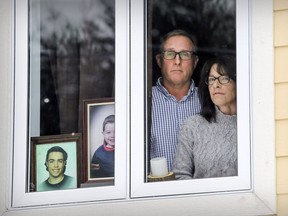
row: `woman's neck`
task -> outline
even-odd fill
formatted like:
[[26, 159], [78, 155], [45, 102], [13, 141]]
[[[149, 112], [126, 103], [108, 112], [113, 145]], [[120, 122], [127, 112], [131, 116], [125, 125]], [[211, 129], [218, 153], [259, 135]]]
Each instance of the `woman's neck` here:
[[235, 104], [227, 106], [218, 106], [219, 110], [226, 115], [236, 115], [237, 113], [237, 105]]

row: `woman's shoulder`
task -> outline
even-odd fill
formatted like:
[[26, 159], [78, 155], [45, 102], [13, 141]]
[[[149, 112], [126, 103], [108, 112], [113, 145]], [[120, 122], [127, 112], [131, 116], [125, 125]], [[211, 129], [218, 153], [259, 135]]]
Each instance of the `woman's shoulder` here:
[[182, 125], [182, 127], [188, 129], [188, 128], [193, 129], [194, 129], [206, 123], [207, 121], [204, 117], [199, 114], [197, 114], [189, 117], [185, 120], [184, 121]]
[[196, 124], [201, 123], [207, 120], [203, 117], [203, 116], [199, 114], [195, 114], [195, 115], [188, 117], [184, 122], [185, 125], [187, 123], [192, 124]]

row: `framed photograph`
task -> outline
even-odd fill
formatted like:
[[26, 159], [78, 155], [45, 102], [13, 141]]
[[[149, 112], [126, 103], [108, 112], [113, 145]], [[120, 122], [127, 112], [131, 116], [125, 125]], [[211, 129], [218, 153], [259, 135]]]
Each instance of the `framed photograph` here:
[[31, 192], [48, 191], [80, 188], [81, 178], [81, 171], [82, 151], [81, 153], [82, 145], [82, 133], [73, 133], [71, 134], [55, 135], [49, 136], [31, 137], [30, 174], [30, 183], [29, 187]]
[[84, 183], [81, 187], [91, 186], [92, 185], [97, 186], [114, 185], [114, 173], [115, 165], [114, 167], [115, 160], [114, 156], [115, 144], [115, 105], [114, 98], [105, 98], [103, 99], [84, 100], [83, 105], [83, 156], [84, 178]]

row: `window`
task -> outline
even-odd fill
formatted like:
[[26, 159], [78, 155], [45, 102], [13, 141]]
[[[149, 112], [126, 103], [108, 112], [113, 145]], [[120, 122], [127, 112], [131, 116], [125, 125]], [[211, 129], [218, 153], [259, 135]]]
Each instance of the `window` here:
[[[29, 47], [30, 35], [29, 28], [34, 25], [28, 24], [29, 16], [41, 16], [28, 8], [29, 1], [15, 0], [15, 80], [13, 161], [12, 208], [24, 208], [33, 206], [37, 208], [44, 206], [60, 206], [65, 210], [72, 206], [61, 206], [72, 203], [81, 211], [80, 203], [90, 203], [84, 207], [88, 212], [106, 211], [111, 202], [117, 203], [111, 211], [115, 211], [128, 206], [135, 210], [139, 206], [150, 206], [150, 203], [155, 203], [155, 199], [162, 199], [158, 206], [163, 207], [171, 202], [180, 209], [188, 208], [193, 212], [207, 213], [205, 206], [207, 202], [213, 208], [213, 213], [217, 212], [221, 213], [223, 207], [231, 204], [241, 215], [256, 215], [272, 213], [275, 209], [272, 186], [258, 180], [262, 177], [270, 177], [261, 170], [253, 170], [253, 161], [258, 169], [260, 162], [266, 162], [266, 154], [271, 148], [266, 144], [263, 151], [258, 142], [254, 147], [258, 150], [256, 155], [251, 150], [251, 107], [250, 100], [251, 92], [250, 47], [250, 35], [249, 31], [250, 15], [249, 11], [250, 5], [249, 1], [236, 0], [236, 26], [237, 70], [242, 72], [237, 78], [237, 82], [241, 89], [238, 93], [239, 112], [238, 117], [238, 137], [240, 174], [235, 177], [212, 179], [201, 179], [194, 181], [174, 181], [147, 183], [147, 156], [149, 109], [149, 102], [148, 97], [152, 79], [149, 75], [152, 59], [149, 60], [149, 38], [145, 24], [147, 16], [149, 3], [141, 0], [135, 1], [121, 0], [115, 1], [115, 89], [109, 92], [115, 99], [115, 107], [117, 143], [117, 152], [115, 156], [115, 179], [112, 185], [93, 186], [56, 191], [29, 192], [29, 184], [30, 142], [31, 130], [37, 137], [40, 133], [41, 125], [37, 125], [41, 120], [40, 100], [36, 101], [35, 111], [31, 112], [30, 99], [30, 89], [33, 94], [36, 88], [39, 92], [40, 86], [30, 85], [34, 82], [39, 84], [40, 77], [28, 70], [31, 66], [39, 72], [41, 54], [32, 59], [28, 56], [35, 51], [39, 53], [39, 37], [35, 47]], [[75, 208], [69, 212], [73, 214], [79, 214], [79, 211], [72, 212]], [[104, 101], [97, 101], [96, 105], [101, 105]], [[169, 212], [175, 213], [175, 209], [171, 208]], [[190, 206], [191, 201], [198, 205]], [[155, 210], [147, 208], [148, 213]], [[265, 36], [256, 32], [256, 36]], [[268, 163], [273, 160], [269, 156]], [[101, 202], [108, 199], [109, 203]], [[39, 5], [39, 1], [32, 1]], [[67, 133], [74, 132], [74, 128]], [[232, 213], [229, 208], [227, 214]], [[139, 201], [133, 206], [135, 200]], [[240, 200], [243, 205], [239, 206]], [[28, 14], [29, 9], [32, 14]], [[97, 201], [97, 205], [92, 204]]]
[[[127, 1], [104, 1], [100, 0], [78, 1], [46, 1], [16, 1], [16, 25], [15, 60], [17, 64], [15, 68], [15, 141], [13, 197], [13, 206], [30, 206], [48, 204], [126, 198], [126, 176], [127, 172], [124, 159], [127, 155], [127, 114], [122, 110], [127, 110], [127, 89], [122, 86], [127, 86], [128, 74], [128, 56], [122, 54], [128, 52], [128, 32], [126, 23]], [[109, 164], [115, 161], [114, 174], [106, 173], [100, 176], [99, 172], [91, 177], [89, 164], [97, 147], [87, 142], [89, 134], [88, 128], [96, 121], [103, 141], [102, 128], [104, 117], [115, 114], [116, 130], [117, 138], [113, 138], [118, 146], [115, 150], [115, 158], [110, 159]], [[78, 182], [64, 190], [42, 191], [40, 184], [46, 179], [57, 179], [60, 173], [64, 173], [64, 180], [68, 175]], [[62, 148], [60, 156], [50, 158], [49, 149]], [[53, 170], [49, 166], [50, 162], [55, 164]], [[92, 120], [92, 113], [99, 115]], [[60, 169], [60, 163], [64, 164], [64, 168]], [[51, 201], [51, 196], [55, 196], [55, 200]], [[108, 131], [103, 131], [106, 137]], [[69, 197], [70, 192], [75, 195]], [[87, 192], [93, 190], [97, 193]], [[90, 121], [91, 125], [86, 124]]]
[[[98, 170], [91, 170], [90, 162], [95, 151], [103, 144], [103, 140], [89, 139], [92, 134], [89, 126], [95, 121], [103, 123], [104, 118], [111, 114], [115, 115], [115, 111], [107, 106], [104, 113], [98, 108], [99, 116], [93, 120], [86, 119], [91, 113], [84, 115], [91, 104], [91, 100], [106, 101], [110, 97], [110, 102], [114, 102], [115, 92], [115, 1], [71, 1], [68, 6], [65, 1], [30, 1], [30, 11], [29, 54], [30, 87], [29, 98], [29, 134], [31, 138], [39, 136], [46, 136], [49, 143], [49, 136], [63, 134], [82, 133], [82, 142], [77, 145], [83, 144], [83, 153], [79, 155], [77, 164], [83, 164], [78, 170], [78, 174], [82, 170], [85, 174], [84, 179], [79, 175], [78, 187], [90, 178], [90, 171], [96, 177], [92, 179], [104, 181], [106, 177], [114, 177], [113, 154], [111, 150], [110, 168], [108, 176], [101, 174], [104, 167]], [[31, 174], [36, 175], [44, 168], [45, 161], [39, 162], [42, 166], [30, 165], [37, 167]], [[40, 182], [35, 178], [30, 184], [37, 189]], [[43, 181], [48, 176], [43, 173], [38, 177]], [[67, 168], [72, 163], [68, 154]], [[64, 177], [69, 174], [66, 170]], [[101, 133], [97, 137], [104, 137]], [[102, 129], [97, 127], [92, 130]], [[34, 155], [29, 156], [34, 159]]]
[[[142, 161], [142, 166], [131, 164], [132, 168], [132, 196], [135, 197], [184, 194], [193, 194], [228, 191], [248, 191], [252, 189], [250, 154], [250, 128], [249, 121], [244, 121], [249, 119], [250, 100], [249, 83], [249, 55], [243, 53], [249, 53], [248, 32], [248, 15], [239, 19], [238, 16], [233, 18], [236, 14], [247, 14], [248, 1], [237, 1], [233, 6], [233, 1], [222, 1], [213, 6], [214, 1], [198, 1], [198, 8], [194, 11], [192, 2], [189, 9], [189, 2], [185, 8], [173, 1], [156, 1], [158, 2], [148, 1], [147, 8], [148, 14], [147, 21], [147, 31], [148, 39], [152, 34], [152, 40], [138, 46], [132, 47], [132, 70], [140, 71], [139, 50], [143, 47], [147, 47], [146, 52], [148, 56], [141, 56], [149, 62], [153, 61], [151, 55], [151, 46], [159, 46], [155, 41], [153, 37], [153, 32], [159, 33], [168, 31], [176, 27], [180, 27], [186, 30], [192, 28], [196, 36], [199, 34], [198, 45], [200, 62], [212, 56], [216, 53], [234, 53], [237, 57], [237, 71], [241, 71], [241, 74], [237, 76], [237, 89], [240, 85], [242, 89], [237, 91], [237, 110], [246, 110], [237, 114], [238, 120], [237, 126], [238, 140], [238, 176], [218, 178], [200, 179], [195, 179], [187, 181], [176, 181], [152, 183], [147, 181], [149, 162], [148, 158], [149, 140], [149, 125], [150, 117], [148, 112], [150, 104], [150, 90], [153, 83], [156, 67], [152, 67], [150, 63], [142, 72], [147, 74], [148, 85], [140, 86], [147, 91], [138, 92], [140, 80], [132, 73], [132, 80], [136, 80], [132, 84], [132, 103], [140, 97], [144, 103], [138, 106], [137, 113], [141, 108], [147, 115], [141, 123], [138, 117], [134, 121], [133, 109], [131, 119], [132, 123], [131, 139], [132, 161], [137, 159]], [[209, 14], [215, 22], [210, 22], [212, 27], [207, 29], [200, 27], [196, 27], [188, 22], [183, 21], [184, 17], [193, 17], [197, 20], [204, 20]], [[139, 38], [144, 32], [132, 23], [133, 38]], [[161, 16], [156, 14], [161, 14], [167, 18], [169, 24], [165, 29], [161, 23]], [[222, 26], [218, 23], [230, 17], [229, 22]], [[213, 32], [209, 36], [213, 35], [210, 40], [207, 34], [206, 30]], [[182, 12], [177, 15], [176, 11], [182, 9]], [[135, 55], [133, 52], [138, 53], [137, 58], [133, 59]], [[139, 147], [143, 142], [146, 146]], [[137, 128], [133, 124], [138, 124], [137, 130], [133, 128]], [[139, 130], [141, 124], [145, 125]], [[161, 13], [158, 11], [163, 6]], [[228, 28], [231, 32], [226, 32]], [[225, 37], [225, 41], [220, 39]], [[137, 87], [133, 85], [137, 82]], [[239, 26], [243, 27], [240, 31]], [[157, 11], [153, 13], [153, 9]], [[199, 21], [198, 26], [201, 25]], [[152, 13], [153, 17], [151, 22]]]

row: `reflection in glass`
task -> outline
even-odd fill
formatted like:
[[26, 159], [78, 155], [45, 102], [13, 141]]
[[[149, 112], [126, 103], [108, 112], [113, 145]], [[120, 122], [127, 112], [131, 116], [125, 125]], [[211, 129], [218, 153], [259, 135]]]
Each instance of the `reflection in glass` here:
[[82, 125], [82, 108], [81, 104], [84, 99], [90, 99], [110, 97], [114, 97], [115, 39], [115, 8], [113, 0], [72, 0], [68, 1], [62, 0], [31, 0], [30, 7], [31, 14], [30, 19], [30, 64], [31, 94], [30, 101], [31, 119], [30, 123], [31, 135], [46, 135], [70, 133], [81, 131]]
[[[186, 1], [178, 0], [157, 0], [159, 1], [148, 0], [147, 3], [147, 60], [147, 95], [148, 95], [146, 103], [147, 105], [148, 115], [146, 123], [147, 127], [147, 140], [151, 140], [152, 133], [150, 133], [151, 122], [154, 122], [151, 118], [151, 109], [152, 105], [151, 94], [151, 89], [156, 83], [161, 74], [160, 68], [158, 67], [155, 56], [159, 52], [160, 40], [166, 33], [176, 29], [182, 29], [190, 33], [195, 39], [198, 46], [198, 53], [199, 61], [192, 77], [195, 82], [196, 86], [198, 86], [200, 77], [200, 72], [205, 62], [212, 57], [219, 55], [227, 54], [236, 55], [236, 1], [224, 0], [217, 1], [213, 0]], [[149, 163], [150, 159], [150, 147], [151, 143], [148, 143], [146, 150], [146, 171], [145, 176], [149, 175], [150, 171]]]
[[[115, 0], [110, 0], [30, 0], [29, 28], [29, 77], [30, 81], [29, 102], [29, 137], [49, 136], [54, 135], [83, 133], [83, 104], [84, 100], [91, 99], [114, 98], [115, 90]], [[82, 164], [82, 160], [78, 159], [77, 164]], [[78, 172], [84, 173], [80, 170], [78, 165]]]

